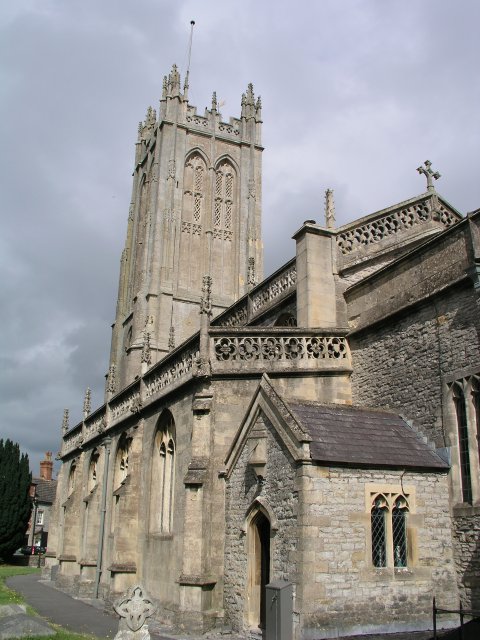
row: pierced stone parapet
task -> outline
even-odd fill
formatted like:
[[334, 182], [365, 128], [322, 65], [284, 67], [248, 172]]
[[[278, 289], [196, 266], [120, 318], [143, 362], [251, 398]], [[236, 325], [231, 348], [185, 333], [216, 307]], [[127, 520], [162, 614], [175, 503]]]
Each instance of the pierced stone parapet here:
[[85, 421], [85, 427], [84, 434], [86, 441], [102, 433], [106, 428], [106, 417], [105, 406], [102, 409], [96, 412]]
[[178, 353], [164, 359], [155, 370], [144, 378], [146, 391], [145, 392], [146, 398], [149, 398], [160, 391], [173, 384], [182, 381], [193, 374], [194, 365], [199, 356], [199, 351], [198, 340], [193, 345], [190, 344]]
[[214, 349], [216, 361], [238, 361], [261, 360], [267, 361], [316, 359], [317, 360], [337, 360], [348, 359], [349, 355], [347, 342], [345, 337], [307, 336], [246, 336], [238, 337], [222, 337], [214, 338]]
[[455, 214], [442, 204], [429, 197], [389, 212], [385, 215], [380, 215], [374, 219], [339, 233], [336, 237], [337, 245], [343, 255], [348, 255], [368, 246], [379, 242], [390, 236], [394, 236], [399, 233], [407, 231], [412, 228], [429, 220], [438, 221], [447, 228], [456, 222], [458, 218]]
[[84, 438], [82, 428], [82, 423], [79, 423], [73, 428], [63, 436], [62, 449], [61, 454], [64, 455], [81, 446], [83, 442]]
[[224, 327], [232, 327], [243, 326], [247, 324], [248, 320], [248, 303], [247, 298], [245, 298], [234, 306], [232, 310], [222, 315], [221, 319], [217, 322], [214, 322], [215, 326]]
[[126, 391], [113, 400], [110, 404], [111, 416], [112, 421], [115, 422], [126, 416], [137, 411], [138, 404], [140, 401], [140, 392], [139, 385], [138, 383], [132, 388], [127, 388]]
[[262, 286], [252, 292], [251, 299], [251, 305], [252, 315], [256, 315], [261, 311], [268, 307], [273, 301], [277, 301], [281, 296], [294, 290], [296, 286], [297, 275], [296, 270], [296, 264], [292, 264], [286, 269], [267, 282]]

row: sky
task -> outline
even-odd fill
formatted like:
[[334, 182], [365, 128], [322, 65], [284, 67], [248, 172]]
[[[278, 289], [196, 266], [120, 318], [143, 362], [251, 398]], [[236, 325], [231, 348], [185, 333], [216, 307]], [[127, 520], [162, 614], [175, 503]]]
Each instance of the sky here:
[[137, 127], [149, 104], [158, 109], [163, 77], [175, 62], [185, 76], [191, 19], [195, 20], [191, 61], [189, 99], [201, 115], [216, 90], [224, 121], [240, 115], [240, 99], [250, 81], [262, 99], [263, 133], [263, 238], [265, 249], [265, 276], [295, 255], [292, 235], [306, 219], [324, 220], [324, 190], [333, 188], [338, 226], [426, 191], [425, 179], [415, 171], [427, 158], [441, 175], [436, 190], [463, 214], [480, 207], [479, 149], [480, 145], [479, 1], [428, 0], [405, 2], [390, 0], [200, 0], [15, 0], [0, 7], [0, 190], [2, 201], [0, 224], [0, 438], [12, 438], [28, 454], [34, 474], [45, 451], [59, 452], [63, 409], [69, 407], [72, 426], [80, 420], [85, 389], [91, 387], [93, 408], [103, 403], [104, 377], [108, 367], [111, 325], [114, 319], [120, 257], [126, 229]]

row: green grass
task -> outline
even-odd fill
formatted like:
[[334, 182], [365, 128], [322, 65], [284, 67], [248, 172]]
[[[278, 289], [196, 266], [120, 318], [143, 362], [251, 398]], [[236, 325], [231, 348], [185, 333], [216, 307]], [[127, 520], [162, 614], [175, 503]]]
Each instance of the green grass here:
[[[12, 576], [29, 574], [34, 573], [39, 573], [41, 569], [30, 567], [16, 566], [0, 563], [0, 605], [11, 604], [26, 604], [21, 595], [10, 589], [5, 584], [5, 579]], [[60, 626], [50, 623], [52, 627], [56, 630], [56, 634], [49, 636], [31, 636], [23, 639], [26, 640], [99, 640], [92, 636], [74, 633], [60, 627]], [[27, 612], [31, 615], [38, 615], [32, 608], [27, 605]]]

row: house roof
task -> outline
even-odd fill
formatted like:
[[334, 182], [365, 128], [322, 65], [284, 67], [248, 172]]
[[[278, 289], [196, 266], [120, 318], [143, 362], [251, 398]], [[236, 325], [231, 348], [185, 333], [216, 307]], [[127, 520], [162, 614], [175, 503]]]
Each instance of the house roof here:
[[351, 466], [388, 467], [444, 470], [450, 467], [399, 415], [384, 411], [341, 405], [326, 405], [313, 402], [295, 401], [287, 403], [294, 417], [311, 436], [310, 449], [311, 459], [320, 462], [336, 463]]
[[48, 503], [52, 504], [55, 498], [57, 484], [57, 480], [46, 480], [42, 478], [33, 478], [32, 481], [36, 486], [36, 492], [35, 494], [38, 502]]

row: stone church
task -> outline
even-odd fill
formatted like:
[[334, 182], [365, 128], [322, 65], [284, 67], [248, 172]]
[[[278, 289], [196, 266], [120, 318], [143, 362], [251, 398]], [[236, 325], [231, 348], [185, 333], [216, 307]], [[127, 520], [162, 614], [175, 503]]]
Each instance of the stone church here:
[[479, 451], [480, 405], [480, 210], [463, 216], [434, 190], [435, 174], [428, 160], [419, 170], [426, 192], [336, 228], [332, 192], [327, 190], [324, 221], [307, 220], [293, 235], [292, 259], [267, 278], [263, 277], [261, 225], [262, 104], [250, 84], [242, 97], [240, 117], [223, 122], [214, 93], [211, 107], [201, 116], [188, 100], [188, 74], [182, 87], [176, 66], [164, 80], [158, 116], [151, 107], [139, 127], [126, 241], [121, 258], [119, 287], [104, 405], [93, 410], [87, 391], [82, 422], [72, 427], [64, 414], [54, 529], [50, 533], [47, 563], [57, 584], [72, 593], [111, 601], [139, 581], [158, 604], [158, 620], [187, 631], [226, 627], [243, 632], [265, 626], [265, 584], [281, 579], [293, 584], [293, 630], [296, 638], [324, 638], [349, 634], [431, 628], [432, 597], [442, 608], [480, 607], [480, 474]]

